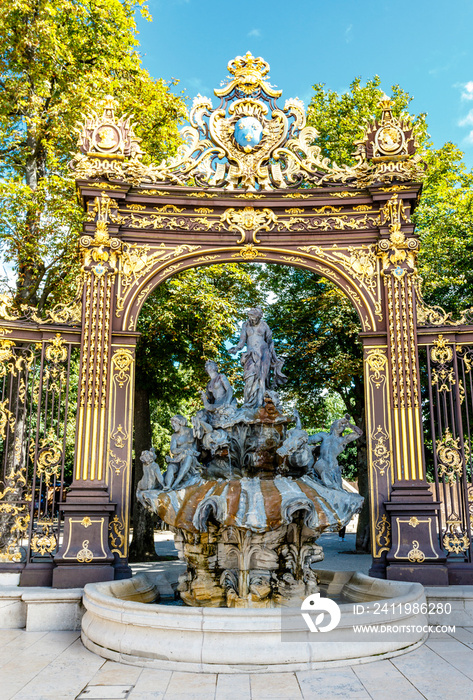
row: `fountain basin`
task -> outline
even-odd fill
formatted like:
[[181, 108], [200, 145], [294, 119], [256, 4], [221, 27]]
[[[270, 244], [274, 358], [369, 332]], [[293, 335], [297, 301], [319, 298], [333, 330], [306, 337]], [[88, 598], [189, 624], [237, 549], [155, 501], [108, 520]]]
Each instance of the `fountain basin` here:
[[[322, 633], [309, 632], [302, 618], [300, 608], [223, 608], [179, 606], [153, 602], [168, 595], [179, 571], [177, 566], [167, 571], [137, 574], [132, 579], [86, 585], [83, 600], [86, 611], [82, 623], [82, 641], [87, 648], [105, 658], [119, 662], [159, 669], [197, 672], [234, 673], [295, 671], [366, 662], [390, 657], [410, 651], [423, 643], [427, 637], [424, 588], [421, 584], [374, 579], [357, 572], [317, 571], [322, 593], [340, 600], [341, 620], [335, 630]], [[372, 625], [374, 631], [364, 636], [355, 632], [356, 625]], [[395, 628], [409, 628], [409, 634], [385, 632], [388, 625]]]

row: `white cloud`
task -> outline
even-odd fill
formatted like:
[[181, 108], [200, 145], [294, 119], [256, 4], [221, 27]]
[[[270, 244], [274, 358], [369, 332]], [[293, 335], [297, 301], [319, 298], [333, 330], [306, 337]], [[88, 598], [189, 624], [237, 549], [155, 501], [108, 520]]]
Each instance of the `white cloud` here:
[[346, 43], [350, 43], [352, 39], [352, 32], [353, 26], [351, 23], [346, 29], [344, 35], [345, 33], [345, 39]]
[[247, 37], [252, 38], [259, 38], [261, 35], [261, 33], [259, 29], [254, 28], [248, 32]]
[[461, 97], [462, 100], [473, 100], [473, 81], [469, 81], [465, 84], [461, 84], [463, 85], [461, 86], [463, 90]]
[[[473, 109], [471, 109], [466, 116], [462, 118], [457, 122], [459, 127], [469, 127], [473, 126]], [[468, 144], [473, 144], [473, 130], [470, 130], [468, 134], [463, 138], [463, 143]], [[473, 83], [472, 86], [473, 89]]]
[[471, 125], [473, 125], [473, 109], [468, 112], [468, 113], [465, 117], [459, 120], [458, 125], [461, 127]]

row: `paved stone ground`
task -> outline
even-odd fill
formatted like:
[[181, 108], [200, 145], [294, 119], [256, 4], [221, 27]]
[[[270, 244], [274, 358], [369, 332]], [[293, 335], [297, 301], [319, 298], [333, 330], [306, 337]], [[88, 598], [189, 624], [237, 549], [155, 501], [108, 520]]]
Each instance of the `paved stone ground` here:
[[421, 647], [410, 653], [388, 660], [324, 670], [273, 674], [198, 674], [152, 670], [106, 661], [85, 649], [81, 644], [78, 632], [59, 632], [37, 633], [20, 630], [0, 630], [0, 699], [5, 700], [115, 700], [119, 698], [130, 700], [388, 700], [446, 700], [450, 698], [473, 700], [473, 628], [457, 628], [454, 634], [435, 634]]

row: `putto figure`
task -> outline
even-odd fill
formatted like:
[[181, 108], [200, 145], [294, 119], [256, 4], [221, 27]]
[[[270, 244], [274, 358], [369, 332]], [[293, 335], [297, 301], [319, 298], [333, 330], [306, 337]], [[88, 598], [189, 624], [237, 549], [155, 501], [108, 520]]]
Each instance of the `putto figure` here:
[[165, 457], [168, 465], [164, 478], [164, 489], [169, 490], [184, 486], [190, 478], [198, 475], [199, 466], [197, 458], [199, 454], [195, 447], [195, 442], [193, 431], [188, 425], [185, 417], [178, 414], [171, 419], [171, 425], [175, 433], [172, 435], [170, 448], [171, 456]]
[[213, 413], [223, 408], [237, 403], [233, 397], [233, 390], [227, 378], [224, 374], [219, 372], [218, 366], [216, 362], [210, 360], [205, 363], [205, 369], [210, 378], [205, 392], [201, 392], [201, 395], [205, 409], [209, 412]]
[[149, 450], [146, 450], [141, 453], [140, 459], [143, 464], [143, 475], [137, 486], [137, 498], [143, 505], [147, 505], [142, 499], [142, 492], [146, 490], [161, 489], [164, 487], [163, 477], [160, 469], [156, 461], [156, 453], [154, 447]]
[[[247, 310], [248, 321], [244, 322], [242, 328], [238, 344], [230, 349], [230, 353], [234, 354], [243, 349], [246, 344], [247, 350], [241, 355], [241, 362], [244, 368], [244, 379], [245, 383], [244, 396], [244, 406], [257, 408], [263, 405], [265, 392], [268, 390], [284, 384], [288, 379], [281, 371], [284, 361], [276, 355], [270, 328], [263, 319], [263, 313], [260, 307]], [[270, 379], [272, 369], [272, 382]]]

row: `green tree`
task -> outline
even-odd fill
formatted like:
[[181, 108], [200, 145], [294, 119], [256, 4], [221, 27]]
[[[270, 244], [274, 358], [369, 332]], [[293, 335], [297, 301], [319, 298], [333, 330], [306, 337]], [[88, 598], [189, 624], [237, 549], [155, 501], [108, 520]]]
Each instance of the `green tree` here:
[[[381, 78], [376, 75], [362, 86], [360, 77], [355, 78], [346, 92], [341, 94], [326, 88], [324, 83], [316, 83], [313, 87], [314, 92], [307, 110], [307, 123], [316, 128], [319, 134], [317, 144], [321, 147], [323, 156], [340, 165], [353, 163], [354, 143], [361, 138], [365, 124], [381, 116], [381, 108], [379, 104], [384, 92], [381, 88]], [[393, 115], [398, 116], [407, 114], [406, 110], [413, 98], [398, 85], [392, 85], [390, 96], [393, 102]], [[423, 148], [428, 144], [428, 138], [425, 112], [412, 119], [418, 143]]]
[[144, 0], [13, 0], [1, 4], [0, 12], [0, 207], [0, 245], [5, 261], [17, 272], [16, 301], [41, 307], [67, 297], [77, 273], [76, 242], [81, 226], [82, 212], [74, 192], [74, 183], [66, 165], [75, 146], [75, 124], [106, 93], [118, 96], [122, 110], [134, 113], [147, 152], [156, 160], [173, 153], [179, 142], [177, 124], [184, 116], [183, 100], [172, 93], [168, 84], [161, 80], [155, 80], [142, 68], [139, 54], [135, 13], [138, 9], [149, 18]]
[[[282, 390], [286, 399], [297, 405], [304, 426], [311, 428], [327, 429], [334, 419], [340, 417], [346, 412], [352, 416], [356, 425], [365, 431], [365, 421], [362, 344], [358, 338], [361, 328], [357, 313], [348, 298], [332, 283], [309, 272], [295, 268], [271, 265], [261, 268], [259, 276], [260, 286], [276, 298], [266, 311], [266, 318], [273, 332], [277, 353], [285, 357], [284, 371], [289, 381]], [[366, 439], [364, 435], [356, 443], [356, 459], [355, 470], [352, 464], [346, 476], [358, 478], [360, 492], [364, 495], [368, 493]], [[366, 506], [361, 514], [357, 536], [357, 547], [364, 550], [368, 544], [368, 511]], [[334, 392], [340, 397], [337, 415], [334, 415]]]
[[420, 236], [421, 248], [419, 259], [419, 268], [423, 283], [422, 287], [425, 300], [432, 305], [440, 305], [447, 311], [452, 312], [454, 318], [459, 316], [462, 310], [473, 307], [473, 173], [467, 170], [463, 160], [463, 152], [452, 143], [446, 143], [442, 148], [428, 151], [424, 154], [427, 170], [420, 202], [414, 214], [417, 232]]

